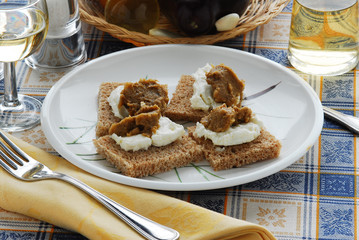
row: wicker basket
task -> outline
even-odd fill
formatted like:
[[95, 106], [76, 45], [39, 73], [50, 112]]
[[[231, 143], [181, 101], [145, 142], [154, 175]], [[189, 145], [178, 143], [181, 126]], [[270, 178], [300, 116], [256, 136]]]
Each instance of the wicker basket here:
[[[106, 22], [102, 13], [98, 11], [96, 7], [93, 6], [95, 0], [79, 0], [80, 14], [82, 20], [87, 23], [94, 26], [100, 30], [108, 33], [114, 37], [126, 42], [139, 46], [161, 44], [212, 44], [236, 37], [252, 30], [259, 26], [268, 22], [274, 17], [277, 16], [290, 1], [291, 0], [253, 0], [246, 11], [241, 18], [236, 28], [232, 30], [211, 35], [205, 35], [194, 37], [180, 37], [174, 38], [162, 36], [154, 36], [137, 32], [127, 30], [116, 25]], [[158, 28], [170, 31], [177, 31], [167, 20], [164, 16], [161, 16], [158, 24]]]

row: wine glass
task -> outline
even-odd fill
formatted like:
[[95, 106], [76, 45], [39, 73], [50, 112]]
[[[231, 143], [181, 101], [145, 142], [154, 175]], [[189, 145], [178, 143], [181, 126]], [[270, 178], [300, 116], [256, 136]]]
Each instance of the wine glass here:
[[24, 59], [36, 51], [44, 41], [47, 33], [48, 23], [48, 14], [46, 0], [0, 0], [0, 63], [3, 62], [4, 88], [4, 94], [0, 99], [0, 129], [11, 132], [26, 130], [40, 123], [40, 114], [42, 103], [35, 98], [26, 95], [22, 95], [17, 93], [15, 66], [16, 61]]

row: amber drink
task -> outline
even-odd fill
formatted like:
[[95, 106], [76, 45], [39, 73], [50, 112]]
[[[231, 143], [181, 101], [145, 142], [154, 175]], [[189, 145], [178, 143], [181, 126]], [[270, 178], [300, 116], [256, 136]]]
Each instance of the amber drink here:
[[306, 73], [327, 76], [343, 74], [351, 70], [357, 65], [359, 59], [358, 52], [358, 0], [293, 0], [293, 6], [290, 33], [288, 58], [292, 65], [299, 70]]

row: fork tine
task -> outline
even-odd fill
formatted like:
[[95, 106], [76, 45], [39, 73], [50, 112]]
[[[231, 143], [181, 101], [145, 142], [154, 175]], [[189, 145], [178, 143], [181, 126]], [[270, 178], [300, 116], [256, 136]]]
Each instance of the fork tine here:
[[[21, 157], [30, 162], [31, 157], [28, 155], [16, 145], [1, 131], [0, 132], [0, 136], [14, 151], [18, 153]], [[0, 141], [0, 144], [6, 152], [12, 156], [19, 164], [23, 165], [23, 159], [22, 159], [11, 151], [5, 144]]]
[[[19, 168], [18, 167], [11, 159], [10, 157], [9, 159], [9, 156], [5, 154], [5, 152], [0, 149], [0, 155], [2, 158], [2, 159], [0, 158], [0, 165], [8, 171], [11, 171], [10, 167], [6, 164], [7, 162], [11, 167], [13, 167], [15, 169]], [[0, 144], [3, 145], [3, 143]], [[5, 163], [4, 161], [6, 161], [6, 163]], [[1, 160], [5, 160], [3, 161]]]
[[[18, 164], [22, 165], [20, 166], [24, 165], [23, 160], [17, 155], [7, 146], [1, 141], [0, 140], [0, 145], [2, 149], [0, 155], [13, 167], [14, 167], [13, 164], [8, 161], [12, 161], [13, 163], [13, 160]], [[10, 157], [9, 159], [9, 155], [13, 158], [11, 159]], [[7, 156], [5, 153], [5, 151], [8, 154]]]

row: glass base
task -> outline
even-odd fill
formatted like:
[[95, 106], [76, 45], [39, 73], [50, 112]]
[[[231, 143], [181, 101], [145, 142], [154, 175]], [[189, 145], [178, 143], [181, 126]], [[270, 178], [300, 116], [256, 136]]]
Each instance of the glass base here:
[[357, 66], [357, 65], [359, 61], [359, 57], [357, 56], [353, 58], [349, 61], [345, 63], [341, 64], [331, 65], [315, 65], [306, 63], [301, 61], [297, 58], [290, 52], [288, 54], [288, 59], [292, 66], [304, 73], [316, 75], [327, 76], [337, 76], [346, 73], [350, 71]]
[[40, 115], [42, 104], [40, 101], [35, 98], [26, 95], [22, 95], [18, 94], [19, 103], [15, 106], [7, 106], [4, 103], [4, 99], [2, 95], [0, 98], [0, 129], [9, 132], [14, 132], [26, 130], [34, 127], [40, 123]]
[[39, 63], [31, 56], [25, 59], [25, 63], [31, 68], [38, 71], [43, 72], [50, 72], [48, 71], [55, 72], [60, 72], [74, 70], [72, 69], [86, 62], [87, 58], [87, 53], [83, 51], [82, 55], [81, 55], [71, 63], [63, 65], [64, 66], [52, 66], [44, 64]]

